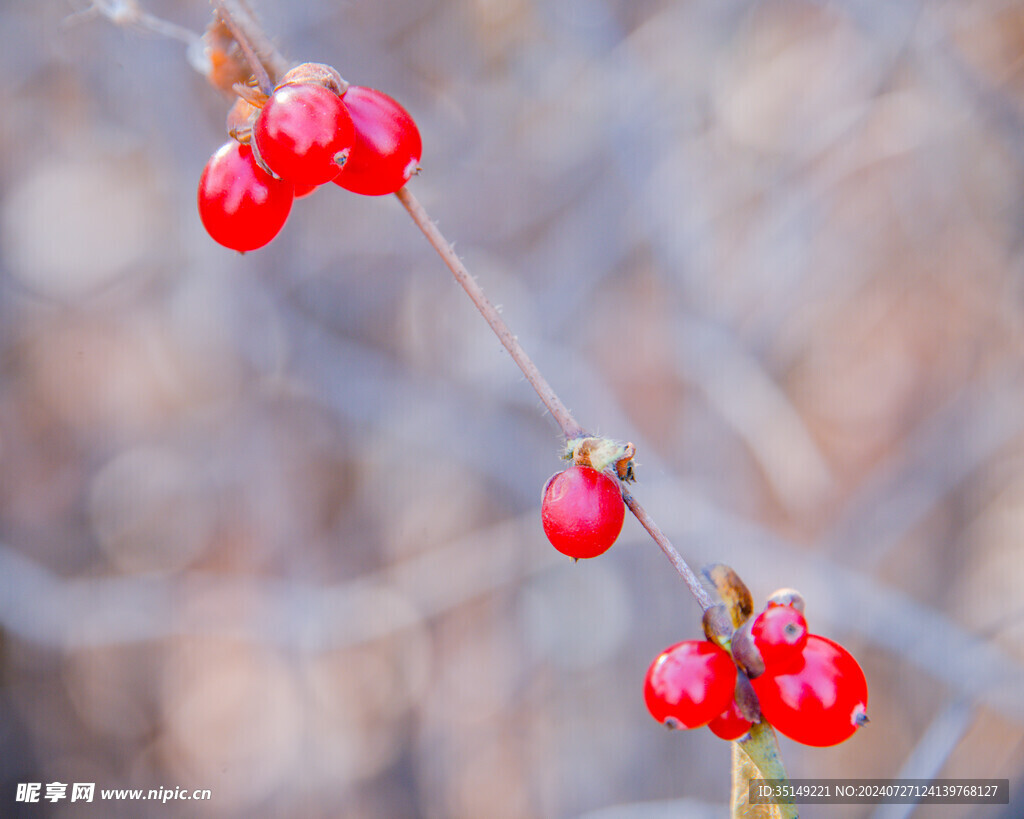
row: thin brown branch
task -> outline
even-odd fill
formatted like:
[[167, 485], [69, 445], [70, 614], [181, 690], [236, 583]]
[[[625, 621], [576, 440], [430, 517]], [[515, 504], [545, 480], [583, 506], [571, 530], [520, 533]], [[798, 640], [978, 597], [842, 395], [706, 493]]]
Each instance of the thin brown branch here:
[[[559, 425], [568, 441], [586, 434], [536, 367], [493, 305], [419, 202], [407, 188], [402, 188], [395, 194], [400, 201], [503, 344]], [[623, 499], [626, 505], [663, 551], [685, 582], [703, 610], [710, 608], [714, 603], [698, 578], [647, 512], [623, 486]]]
[[246, 5], [235, 0], [214, 0], [214, 6], [218, 16], [228, 28], [244, 54], [261, 91], [268, 95], [272, 93], [277, 77], [287, 71], [287, 62], [264, 32]]
[[713, 600], [685, 560], [675, 548], [647, 512], [631, 494], [624, 489], [623, 498], [626, 505], [668, 558], [682, 578], [701, 607], [705, 611], [714, 605]]
[[583, 436], [585, 432], [559, 398], [527, 354], [493, 305], [459, 258], [452, 247], [429, 217], [424, 208], [406, 187], [396, 192], [397, 197], [475, 305], [522, 372], [558, 424], [567, 440]]
[[273, 84], [265, 66], [258, 58], [246, 33], [236, 20], [233, 14], [226, 6], [225, 2], [217, 2], [217, 14], [220, 19], [227, 27], [243, 52], [256, 80], [259, 90], [268, 96], [273, 93]]
[[201, 35], [175, 23], [157, 17], [137, 7], [134, 2], [129, 2], [110, 0], [94, 0], [89, 7], [74, 13], [65, 19], [64, 23], [69, 24], [101, 14], [116, 26], [133, 28], [142, 31], [147, 31], [160, 36], [179, 41], [191, 46], [200, 40]]

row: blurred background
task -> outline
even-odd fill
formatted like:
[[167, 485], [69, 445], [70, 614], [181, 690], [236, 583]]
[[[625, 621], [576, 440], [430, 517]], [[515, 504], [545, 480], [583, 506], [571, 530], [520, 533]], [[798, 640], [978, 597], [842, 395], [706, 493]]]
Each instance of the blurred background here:
[[[726, 815], [731, 748], [705, 730], [668, 733], [648, 716], [641, 694], [646, 666], [667, 644], [700, 636], [699, 609], [663, 555], [631, 516], [617, 545], [603, 558], [574, 565], [547, 544], [538, 521], [541, 486], [560, 467], [558, 428], [394, 197], [361, 198], [332, 186], [296, 203], [287, 226], [268, 248], [242, 256], [213, 244], [196, 217], [195, 188], [205, 161], [225, 139], [226, 100], [190, 67], [186, 42], [154, 34], [143, 12], [199, 33], [211, 15], [203, 1], [0, 3], [0, 662], [0, 814], [41, 816], [661, 817]], [[424, 138], [423, 173], [410, 184], [576, 417], [589, 429], [638, 444], [638, 497], [693, 566], [725, 561], [746, 580], [759, 604], [778, 586], [805, 594], [811, 630], [844, 642], [866, 669], [871, 723], [843, 746], [818, 750], [780, 741], [791, 777], [1009, 777], [1010, 807], [923, 807], [916, 816], [1018, 816], [1024, 799], [1024, 246], [1024, 3], [1019, 1], [449, 0], [287, 4], [261, 0], [255, 9], [288, 58], [331, 62], [351, 82], [385, 90], [414, 114]], [[210, 802], [15, 804], [16, 783], [211, 789]], [[913, 808], [809, 807], [807, 816], [903, 817]]]

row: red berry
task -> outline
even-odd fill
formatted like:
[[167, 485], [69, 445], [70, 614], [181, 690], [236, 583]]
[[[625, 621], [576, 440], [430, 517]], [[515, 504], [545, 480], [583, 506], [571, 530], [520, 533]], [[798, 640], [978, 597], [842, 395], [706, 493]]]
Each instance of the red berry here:
[[263, 247], [276, 236], [287, 219], [293, 200], [293, 187], [291, 183], [273, 178], [257, 165], [250, 147], [231, 140], [221, 147], [206, 164], [199, 183], [197, 200], [201, 221], [211, 237], [223, 246], [242, 252]]
[[286, 84], [277, 88], [264, 106], [255, 123], [253, 135], [262, 160], [280, 177], [294, 183], [320, 185], [336, 177], [353, 143], [353, 125], [345, 105], [337, 94], [319, 84]]
[[716, 736], [729, 741], [738, 739], [746, 734], [750, 730], [752, 723], [741, 714], [735, 700], [730, 700], [729, 704], [724, 711], [708, 723], [708, 727]]
[[862, 669], [849, 652], [835, 642], [814, 634], [809, 634], [801, 654], [800, 664], [781, 674], [768, 672], [752, 680], [764, 718], [787, 737], [803, 744], [820, 747], [835, 745], [847, 739], [866, 721], [867, 685]]
[[381, 195], [395, 192], [405, 185], [418, 168], [422, 153], [422, 142], [417, 126], [407, 111], [392, 98], [374, 89], [350, 85], [343, 99], [355, 127], [355, 140], [350, 154], [341, 172], [334, 179], [335, 183], [350, 191], [366, 195]]
[[298, 183], [294, 185], [294, 196], [296, 199], [305, 197], [311, 194], [320, 186], [315, 184]]
[[687, 640], [667, 649], [654, 660], [646, 675], [644, 694], [647, 707], [654, 719], [671, 727], [695, 728], [707, 724], [726, 709], [733, 697], [737, 671], [729, 653], [708, 640]]
[[802, 613], [796, 609], [785, 605], [775, 605], [769, 607], [755, 618], [751, 626], [751, 635], [760, 653], [766, 668], [766, 673], [782, 673], [800, 662], [800, 655], [807, 641], [807, 623]]
[[572, 466], [550, 478], [544, 488], [541, 509], [543, 528], [549, 540], [558, 551], [576, 559], [596, 557], [609, 549], [621, 532], [625, 511], [620, 488], [616, 482], [608, 476], [589, 467]]

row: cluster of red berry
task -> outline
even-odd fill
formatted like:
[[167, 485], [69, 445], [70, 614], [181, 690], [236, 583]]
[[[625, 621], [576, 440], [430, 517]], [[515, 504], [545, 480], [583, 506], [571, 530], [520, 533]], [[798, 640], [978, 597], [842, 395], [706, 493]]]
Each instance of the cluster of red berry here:
[[[788, 738], [810, 746], [826, 747], [845, 741], [866, 721], [867, 683], [860, 665], [846, 649], [829, 639], [808, 632], [801, 598], [791, 593], [780, 600], [770, 601], [766, 609], [735, 632], [730, 643], [731, 653], [710, 640], [688, 640], [664, 650], [649, 667], [645, 683], [645, 700], [652, 717], [670, 727], [696, 728], [706, 725], [722, 739], [735, 740], [746, 734], [752, 725], [750, 708], [744, 708], [743, 685], [748, 678], [763, 718]], [[746, 640], [748, 648], [741, 653], [738, 649]]]
[[241, 252], [263, 247], [277, 235], [289, 215], [294, 200], [331, 181], [347, 190], [366, 195], [384, 195], [401, 189], [418, 168], [422, 150], [421, 138], [413, 119], [400, 104], [379, 90], [349, 85], [329, 66], [307, 63], [288, 72], [269, 96], [252, 89], [237, 101], [227, 120], [232, 138], [211, 157], [203, 170], [198, 189], [198, 208], [203, 225], [215, 242]]
[[[740, 739], [762, 717], [789, 738], [810, 746], [831, 746], [846, 740], [866, 721], [867, 683], [861, 667], [847, 650], [829, 639], [808, 632], [802, 596], [791, 590], [782, 590], [771, 597], [765, 610], [753, 619], [749, 592], [736, 577], [727, 584], [744, 602], [733, 607], [739, 629], [710, 627], [706, 618], [706, 632], [716, 640], [685, 640], [663, 651], [650, 666], [645, 679], [645, 702], [654, 719], [673, 728], [695, 728], [707, 725], [713, 733], [726, 740]], [[557, 551], [576, 559], [597, 557], [608, 550], [621, 532], [625, 508], [619, 480], [632, 480], [634, 446], [589, 436], [568, 442], [566, 457], [575, 461], [571, 467], [552, 476], [544, 487], [541, 512], [544, 532]]]

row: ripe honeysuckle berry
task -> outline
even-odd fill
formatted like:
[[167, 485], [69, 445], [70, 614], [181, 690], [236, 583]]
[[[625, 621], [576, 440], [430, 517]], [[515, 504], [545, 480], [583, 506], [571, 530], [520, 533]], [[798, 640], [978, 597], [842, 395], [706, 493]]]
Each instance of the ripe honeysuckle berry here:
[[286, 84], [278, 87], [263, 107], [253, 127], [253, 137], [261, 159], [278, 176], [296, 184], [315, 185], [326, 183], [337, 176], [353, 144], [353, 125], [347, 109], [337, 94], [321, 85], [311, 84]]
[[807, 623], [802, 613], [795, 608], [785, 605], [774, 605], [759, 614], [751, 623], [751, 635], [765, 665], [765, 673], [782, 673], [800, 662], [800, 655], [807, 641]]
[[716, 736], [729, 741], [738, 739], [748, 733], [753, 724], [743, 716], [734, 700], [730, 700], [726, 709], [708, 723], [708, 727]]
[[311, 194], [320, 186], [315, 184], [297, 183], [294, 186], [294, 196], [296, 199], [305, 197]]
[[265, 245], [275, 237], [287, 219], [293, 202], [293, 187], [291, 183], [272, 177], [257, 165], [250, 147], [231, 140], [220, 148], [206, 164], [199, 183], [197, 201], [200, 218], [209, 235], [221, 245], [242, 252], [256, 249]]
[[609, 549], [621, 532], [625, 511], [620, 488], [616, 481], [604, 474], [588, 467], [574, 466], [552, 476], [544, 487], [541, 510], [543, 529], [550, 542], [558, 551], [575, 559], [596, 557]]
[[668, 648], [657, 657], [650, 667], [645, 678], [644, 695], [649, 712], [655, 720], [672, 728], [695, 728], [705, 725], [725, 711], [733, 697], [737, 672], [729, 653], [707, 640], [687, 640]]
[[770, 671], [751, 681], [758, 698], [763, 717], [783, 734], [793, 740], [810, 746], [823, 747], [837, 744], [847, 739], [862, 725], [867, 722], [866, 711], [868, 695], [866, 679], [859, 665], [849, 652], [836, 643], [818, 635], [809, 634], [802, 650], [799, 664], [786, 672], [775, 674]]
[[354, 124], [355, 138], [348, 160], [333, 181], [347, 190], [364, 195], [382, 195], [396, 192], [405, 185], [418, 168], [422, 153], [422, 142], [417, 126], [406, 110], [392, 98], [377, 90], [358, 86], [349, 86], [343, 100]]

